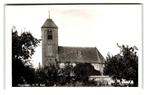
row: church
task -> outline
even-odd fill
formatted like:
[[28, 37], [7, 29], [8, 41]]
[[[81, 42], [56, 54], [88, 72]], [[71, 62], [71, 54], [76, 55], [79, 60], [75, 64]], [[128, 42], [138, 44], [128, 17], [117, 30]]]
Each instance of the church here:
[[58, 27], [50, 17], [49, 18], [48, 17], [44, 23], [41, 28], [42, 33], [42, 61], [43, 67], [49, 66], [49, 64], [62, 63], [66, 64], [67, 63], [72, 63], [74, 64], [79, 63], [83, 64], [85, 63], [89, 63], [93, 65], [95, 69], [101, 71], [99, 72], [103, 73], [103, 69], [105, 60], [101, 53], [100, 53], [96, 47], [82, 47], [62, 46], [58, 46]]

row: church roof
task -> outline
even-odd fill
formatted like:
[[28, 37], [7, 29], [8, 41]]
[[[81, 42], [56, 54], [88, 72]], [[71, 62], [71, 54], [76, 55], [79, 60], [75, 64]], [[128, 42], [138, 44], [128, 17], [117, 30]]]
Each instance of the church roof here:
[[60, 46], [58, 47], [59, 49], [59, 62], [64, 63], [69, 62], [74, 63], [78, 62], [76, 63], [104, 63], [105, 59], [104, 58], [101, 54], [97, 49], [96, 47], [64, 47]]
[[52, 19], [48, 18], [44, 23], [42, 27], [43, 28], [59, 28], [57, 26]]

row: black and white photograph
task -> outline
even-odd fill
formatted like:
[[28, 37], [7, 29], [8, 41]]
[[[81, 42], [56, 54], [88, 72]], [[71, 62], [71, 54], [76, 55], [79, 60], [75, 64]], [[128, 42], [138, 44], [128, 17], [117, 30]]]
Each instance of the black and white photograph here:
[[5, 20], [6, 34], [8, 39], [12, 41], [6, 44], [9, 44], [11, 53], [10, 58], [8, 58], [12, 61], [5, 61], [9, 64], [6, 64], [7, 69], [11, 72], [7, 78], [11, 82], [9, 82], [12, 87], [137, 87], [141, 86], [142, 82], [140, 76], [143, 74], [138, 72], [143, 71], [138, 67], [142, 67], [142, 5], [138, 3], [136, 4], [86, 4], [81, 4], [55, 4], [25, 5], [20, 5], [6, 4], [5, 9]]

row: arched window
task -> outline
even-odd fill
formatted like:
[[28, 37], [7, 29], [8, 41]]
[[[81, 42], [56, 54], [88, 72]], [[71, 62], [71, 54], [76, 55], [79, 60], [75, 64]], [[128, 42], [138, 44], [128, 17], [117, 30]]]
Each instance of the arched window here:
[[47, 38], [50, 40], [52, 40], [52, 31], [50, 30], [48, 30], [48, 31], [47, 35], [48, 33]]

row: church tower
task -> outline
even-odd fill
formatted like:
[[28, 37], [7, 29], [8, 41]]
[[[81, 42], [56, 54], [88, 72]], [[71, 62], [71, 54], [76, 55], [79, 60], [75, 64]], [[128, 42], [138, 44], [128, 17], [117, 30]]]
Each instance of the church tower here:
[[49, 18], [46, 20], [41, 28], [42, 34], [42, 61], [43, 67], [50, 66], [48, 65], [53, 64], [57, 62], [58, 58], [58, 28], [54, 22], [50, 17], [49, 15]]

